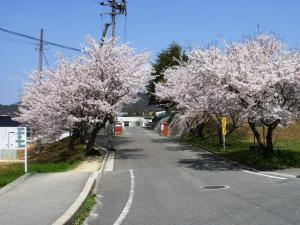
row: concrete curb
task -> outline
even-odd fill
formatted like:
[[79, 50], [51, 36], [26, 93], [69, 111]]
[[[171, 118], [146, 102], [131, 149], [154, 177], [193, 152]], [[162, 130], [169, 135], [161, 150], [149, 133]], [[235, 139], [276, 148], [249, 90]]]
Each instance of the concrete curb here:
[[89, 177], [85, 185], [85, 186], [80, 194], [74, 202], [65, 213], [52, 224], [53, 225], [71, 225], [74, 216], [78, 211], [81, 207], [86, 198], [89, 196], [92, 191], [95, 184], [96, 172], [93, 172]]
[[13, 181], [1, 188], [0, 189], [0, 194], [4, 193], [4, 192], [8, 191], [13, 188], [17, 185], [24, 181], [29, 175], [32, 175], [29, 173], [27, 173], [23, 175]]
[[104, 158], [102, 162], [102, 164], [100, 168], [97, 172], [96, 181], [95, 186], [93, 190], [93, 194], [96, 194], [96, 192], [99, 186], [99, 180], [98, 178], [99, 174], [103, 173], [104, 168], [107, 161], [108, 156], [108, 152], [109, 151], [105, 150], [105, 154]]
[[73, 221], [75, 214], [79, 211], [87, 197], [93, 193], [94, 195], [94, 192], [99, 184], [98, 183], [98, 175], [103, 172], [104, 166], [106, 162], [107, 158], [108, 152], [106, 151], [102, 164], [99, 170], [92, 173], [89, 177], [83, 189], [80, 194], [77, 198], [65, 213], [52, 224], [53, 225], [71, 225]]

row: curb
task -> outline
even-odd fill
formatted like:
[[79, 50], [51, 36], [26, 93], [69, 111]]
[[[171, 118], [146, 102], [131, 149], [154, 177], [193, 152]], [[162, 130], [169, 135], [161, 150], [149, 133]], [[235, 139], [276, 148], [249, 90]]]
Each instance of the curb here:
[[73, 203], [62, 216], [55, 221], [52, 225], [71, 225], [73, 221], [73, 219], [75, 215], [79, 210], [82, 206], [87, 197], [93, 193], [93, 195], [98, 186], [98, 175], [103, 172], [104, 166], [106, 163], [108, 152], [106, 151], [101, 167], [98, 171], [93, 172], [89, 177], [83, 189], [79, 195]]
[[89, 177], [85, 185], [85, 186], [80, 194], [74, 202], [63, 215], [52, 224], [53, 225], [63, 225], [72, 224], [72, 221], [74, 216], [78, 211], [81, 207], [86, 198], [89, 196], [92, 191], [94, 186], [95, 186], [95, 181], [96, 173], [98, 172], [93, 172]]
[[96, 192], [99, 186], [99, 180], [98, 178], [99, 174], [103, 173], [104, 168], [106, 164], [108, 156], [108, 152], [109, 151], [105, 150], [104, 149], [105, 153], [104, 160], [103, 158], [102, 164], [100, 168], [97, 172], [97, 174], [95, 179], [96, 183], [95, 181], [95, 186], [93, 190], [93, 194], [96, 194]]
[[31, 175], [30, 173], [27, 173], [19, 177], [13, 181], [4, 186], [5, 187], [0, 188], [0, 194], [4, 193], [4, 192], [8, 191], [13, 188], [17, 185], [24, 181], [24, 179], [25, 181], [27, 177]]

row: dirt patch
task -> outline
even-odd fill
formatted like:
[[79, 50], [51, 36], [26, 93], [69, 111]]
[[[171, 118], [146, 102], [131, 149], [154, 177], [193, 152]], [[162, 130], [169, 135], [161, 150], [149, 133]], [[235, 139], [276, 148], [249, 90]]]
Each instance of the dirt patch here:
[[73, 172], [91, 172], [98, 171], [101, 167], [103, 161], [103, 157], [95, 156], [87, 157], [87, 159], [80, 163], [77, 167], [70, 171]]

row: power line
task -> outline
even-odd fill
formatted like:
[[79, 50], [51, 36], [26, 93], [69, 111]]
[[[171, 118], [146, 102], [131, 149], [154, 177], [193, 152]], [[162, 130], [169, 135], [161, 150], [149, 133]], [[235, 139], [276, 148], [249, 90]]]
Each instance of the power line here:
[[[24, 38], [30, 39], [36, 41], [40, 41], [40, 39], [38, 38], [27, 35], [20, 33], [12, 31], [5, 29], [4, 29], [0, 27], [0, 31], [11, 34], [12, 35], [18, 36]], [[45, 44], [46, 44], [58, 47], [79, 52], [81, 52], [81, 50], [76, 48], [71, 47], [59, 44], [47, 41], [43, 41], [44, 43]]]
[[46, 62], [47, 66], [48, 68], [49, 66], [49, 64], [44, 50], [43, 52], [43, 56]]

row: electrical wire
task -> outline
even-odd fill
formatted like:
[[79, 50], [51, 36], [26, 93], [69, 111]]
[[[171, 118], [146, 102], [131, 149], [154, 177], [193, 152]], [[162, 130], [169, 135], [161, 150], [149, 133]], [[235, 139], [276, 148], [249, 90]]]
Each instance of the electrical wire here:
[[43, 56], [46, 62], [47, 66], [48, 68], [49, 66], [49, 64], [44, 50], [43, 52]]
[[[5, 29], [4, 29], [0, 27], [0, 31], [13, 35], [18, 36], [24, 38], [30, 39], [36, 41], [40, 41], [40, 39], [38, 38], [27, 35], [20, 33], [12, 31]], [[47, 41], [44, 41], [44, 44], [46, 44], [58, 47], [79, 52], [81, 52], [81, 50], [76, 48], [71, 47], [59, 44]]]
[[0, 36], [0, 40], [3, 41], [14, 43], [18, 44], [22, 44], [33, 45], [36, 43], [31, 41], [25, 40], [21, 40], [18, 38], [13, 38], [5, 36]]

